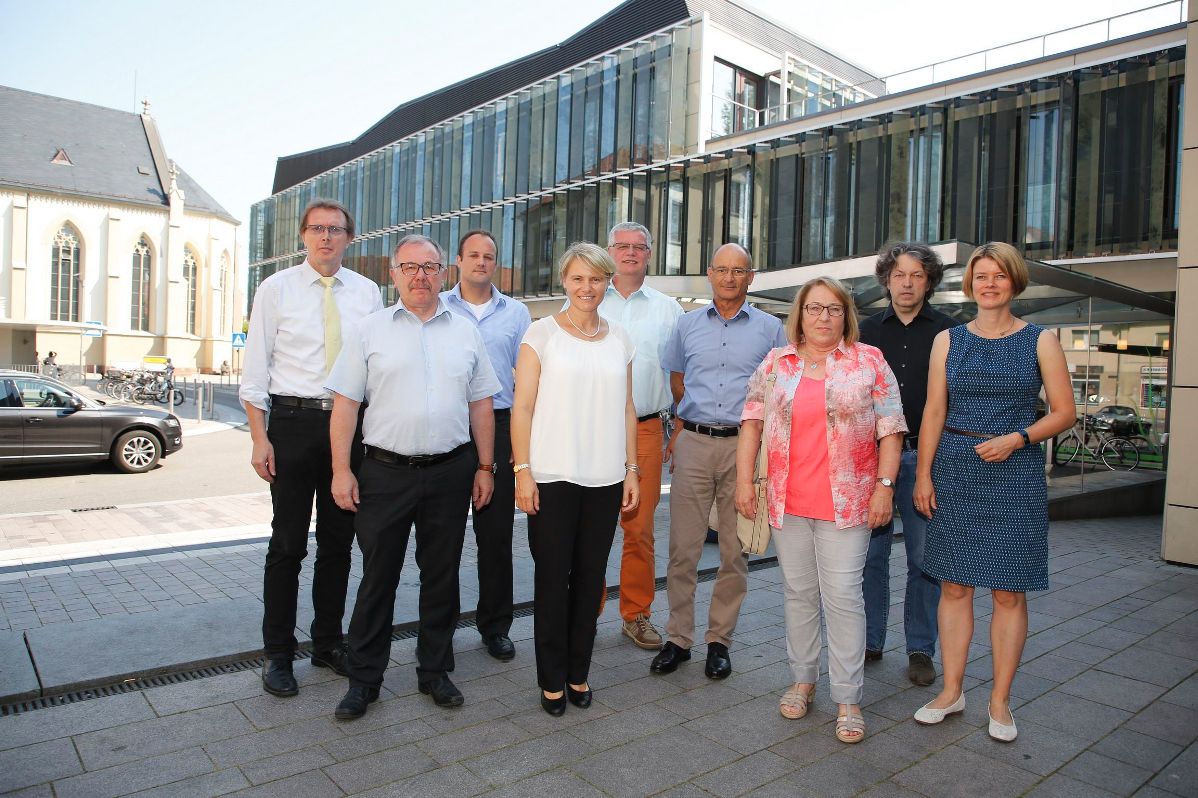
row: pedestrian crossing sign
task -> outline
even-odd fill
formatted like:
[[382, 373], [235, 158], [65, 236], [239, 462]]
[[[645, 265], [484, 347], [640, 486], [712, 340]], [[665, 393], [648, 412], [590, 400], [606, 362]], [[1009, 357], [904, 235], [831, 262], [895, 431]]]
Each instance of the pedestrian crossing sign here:
[[241, 349], [245, 347], [246, 341], [246, 334], [243, 332], [234, 332], [232, 335], [232, 349]]

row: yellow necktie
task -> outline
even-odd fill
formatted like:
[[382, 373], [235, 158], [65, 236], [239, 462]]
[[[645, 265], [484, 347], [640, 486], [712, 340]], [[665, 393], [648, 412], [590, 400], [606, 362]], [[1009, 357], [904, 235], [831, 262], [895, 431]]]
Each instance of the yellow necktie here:
[[335, 277], [321, 277], [320, 281], [324, 287], [323, 304], [323, 319], [324, 341], [326, 364], [326, 375], [330, 372], [341, 348], [341, 335], [340, 314], [334, 298], [333, 286], [335, 282]]

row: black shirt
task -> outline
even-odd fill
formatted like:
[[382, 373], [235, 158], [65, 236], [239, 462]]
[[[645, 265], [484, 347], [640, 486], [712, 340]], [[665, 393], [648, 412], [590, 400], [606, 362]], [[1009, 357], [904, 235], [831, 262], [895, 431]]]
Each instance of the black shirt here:
[[932, 308], [925, 302], [910, 324], [904, 324], [894, 312], [892, 305], [860, 322], [860, 341], [881, 349], [899, 384], [901, 400], [909, 431], [907, 438], [912, 439], [918, 436], [927, 395], [927, 382], [932, 344], [937, 333], [958, 325], [956, 320]]

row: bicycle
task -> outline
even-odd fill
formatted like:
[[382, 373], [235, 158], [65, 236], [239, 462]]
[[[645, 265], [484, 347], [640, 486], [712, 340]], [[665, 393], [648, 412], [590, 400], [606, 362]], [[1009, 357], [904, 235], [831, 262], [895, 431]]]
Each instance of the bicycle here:
[[1053, 465], [1068, 466], [1080, 457], [1080, 462], [1100, 462], [1110, 470], [1132, 471], [1140, 465], [1140, 451], [1134, 443], [1127, 438], [1106, 435], [1110, 428], [1087, 419], [1081, 419], [1071, 428], [1056, 438], [1053, 449]]

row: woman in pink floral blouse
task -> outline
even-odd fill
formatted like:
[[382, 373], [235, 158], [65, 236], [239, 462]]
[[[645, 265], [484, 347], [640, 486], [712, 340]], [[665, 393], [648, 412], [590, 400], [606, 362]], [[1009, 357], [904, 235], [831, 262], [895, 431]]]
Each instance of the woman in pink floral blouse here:
[[738, 445], [736, 502], [738, 511], [751, 519], [755, 514], [753, 472], [769, 395], [767, 504], [775, 547], [784, 578], [788, 654], [795, 683], [781, 698], [780, 711], [787, 718], [803, 718], [814, 696], [820, 646], [820, 604], [827, 626], [830, 697], [838, 706], [836, 737], [846, 743], [858, 743], [865, 735], [864, 721], [859, 707], [864, 680], [865, 617], [861, 583], [871, 530], [889, 521], [893, 505], [893, 483], [899, 467], [902, 434], [907, 431], [896, 380], [879, 349], [858, 342], [857, 314], [851, 296], [838, 281], [818, 277], [801, 287], [785, 323], [790, 345], [770, 351], [749, 382]]

